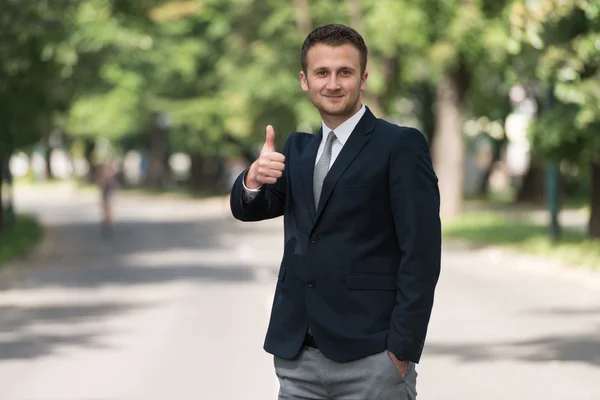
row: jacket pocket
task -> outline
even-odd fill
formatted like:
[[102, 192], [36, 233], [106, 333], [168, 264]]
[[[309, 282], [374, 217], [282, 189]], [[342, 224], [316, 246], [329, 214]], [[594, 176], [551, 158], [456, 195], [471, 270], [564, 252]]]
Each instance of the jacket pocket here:
[[396, 276], [389, 274], [379, 274], [357, 273], [349, 273], [345, 275], [345, 283], [347, 288], [355, 290], [383, 290], [392, 291], [396, 290]]

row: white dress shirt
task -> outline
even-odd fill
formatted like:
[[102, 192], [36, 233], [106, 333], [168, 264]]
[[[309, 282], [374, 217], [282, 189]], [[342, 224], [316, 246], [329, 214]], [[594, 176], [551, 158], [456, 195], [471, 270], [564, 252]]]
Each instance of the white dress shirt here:
[[[353, 131], [364, 114], [366, 110], [365, 106], [362, 105], [361, 109], [334, 130], [337, 140], [332, 145], [332, 151], [330, 165], [330, 169]], [[326, 126], [325, 122], [322, 122], [322, 128], [323, 136], [316, 155], [315, 166], [323, 152], [326, 141], [329, 134], [332, 130]], [[253, 189], [248, 189], [245, 185], [244, 180], [242, 180], [246, 201], [250, 201], [255, 198], [261, 188]]]

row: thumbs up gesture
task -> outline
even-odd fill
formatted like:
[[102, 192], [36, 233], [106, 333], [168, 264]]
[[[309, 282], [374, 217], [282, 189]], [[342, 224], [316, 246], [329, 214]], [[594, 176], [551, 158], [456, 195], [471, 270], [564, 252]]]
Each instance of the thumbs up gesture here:
[[256, 189], [265, 184], [273, 184], [282, 176], [285, 168], [285, 156], [275, 151], [274, 140], [275, 142], [275, 133], [273, 128], [270, 124], [266, 129], [266, 135], [265, 142], [261, 150], [259, 158], [251, 165], [245, 177], [245, 184], [248, 189]]

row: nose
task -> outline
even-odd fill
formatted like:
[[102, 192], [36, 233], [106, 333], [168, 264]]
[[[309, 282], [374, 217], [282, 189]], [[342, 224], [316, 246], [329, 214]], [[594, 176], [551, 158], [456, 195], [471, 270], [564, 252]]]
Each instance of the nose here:
[[340, 85], [338, 81], [337, 82], [337, 78], [336, 74], [331, 74], [330, 77], [327, 82], [327, 89], [333, 91], [340, 89]]

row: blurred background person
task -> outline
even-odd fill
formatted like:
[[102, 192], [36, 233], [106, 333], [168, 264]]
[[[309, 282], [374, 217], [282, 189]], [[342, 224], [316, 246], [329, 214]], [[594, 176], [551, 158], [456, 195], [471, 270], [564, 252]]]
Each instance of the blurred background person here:
[[116, 171], [111, 162], [105, 162], [99, 166], [97, 180], [101, 193], [102, 224], [102, 236], [107, 237], [112, 236], [113, 232], [112, 209], [112, 205], [111, 201], [117, 186], [117, 182]]

